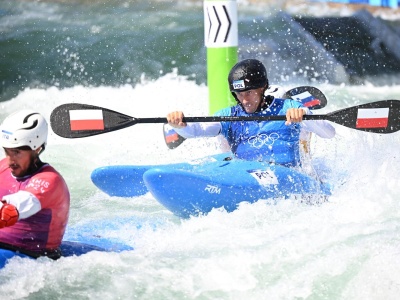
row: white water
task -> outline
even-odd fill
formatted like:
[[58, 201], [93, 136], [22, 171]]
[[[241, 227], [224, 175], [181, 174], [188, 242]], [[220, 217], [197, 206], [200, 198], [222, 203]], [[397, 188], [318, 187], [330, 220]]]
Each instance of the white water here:
[[[135, 198], [110, 197], [97, 190], [90, 181], [90, 173], [96, 167], [113, 164], [154, 164], [184, 161], [219, 152], [218, 140], [214, 139], [186, 141], [176, 150], [168, 150], [163, 140], [161, 124], [138, 124], [129, 128], [93, 137], [78, 139], [62, 139], [51, 132], [43, 160], [52, 164], [63, 174], [71, 190], [72, 202], [69, 226], [92, 227], [102, 220], [108, 220], [105, 226], [97, 228], [97, 233], [108, 238], [116, 238], [136, 249], [121, 253], [105, 253], [93, 252], [83, 256], [50, 261], [45, 258], [34, 260], [14, 258], [0, 273], [0, 293], [4, 299], [396, 299], [400, 292], [400, 252], [399, 248], [400, 210], [398, 191], [400, 184], [399, 157], [400, 133], [381, 135], [362, 132], [335, 125], [337, 136], [332, 140], [313, 139], [312, 148], [314, 159], [322, 161], [333, 171], [329, 175], [336, 188], [329, 202], [318, 206], [310, 206], [289, 200], [274, 205], [264, 200], [251, 205], [244, 203], [232, 214], [217, 209], [208, 215], [181, 221], [159, 205], [150, 194]], [[102, 106], [136, 117], [161, 117], [171, 110], [180, 109], [192, 116], [208, 115], [207, 89], [174, 74], [169, 74], [154, 82], [148, 82], [138, 86], [86, 88], [77, 86], [69, 89], [26, 90], [9, 102], [0, 103], [0, 120], [18, 108], [36, 108], [48, 118], [53, 108], [65, 102], [87, 103]], [[317, 113], [323, 113], [362, 103], [386, 99], [400, 99], [400, 86], [378, 87], [368, 84], [353, 87], [325, 85], [318, 86], [328, 96], [328, 106]]]

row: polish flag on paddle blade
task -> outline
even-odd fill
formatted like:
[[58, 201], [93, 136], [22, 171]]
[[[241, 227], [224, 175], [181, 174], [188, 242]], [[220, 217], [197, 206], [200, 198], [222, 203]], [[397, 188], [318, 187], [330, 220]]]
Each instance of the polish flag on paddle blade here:
[[311, 107], [316, 106], [321, 104], [320, 100], [317, 99], [311, 94], [307, 91], [296, 95], [291, 95], [292, 99], [299, 101], [306, 107]]
[[71, 131], [84, 130], [104, 130], [104, 122], [102, 110], [69, 110], [70, 119], [70, 123]]
[[389, 108], [377, 108], [363, 109], [359, 108], [358, 111], [357, 117], [356, 128], [386, 128], [388, 125]]

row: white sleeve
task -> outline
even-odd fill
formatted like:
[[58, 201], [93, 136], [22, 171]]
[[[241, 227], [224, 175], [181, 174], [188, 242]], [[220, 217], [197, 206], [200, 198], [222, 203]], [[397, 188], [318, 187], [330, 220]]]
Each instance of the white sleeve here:
[[26, 191], [17, 191], [19, 192], [13, 194], [7, 195], [2, 198], [4, 200], [9, 204], [10, 204], [14, 205], [17, 209], [19, 213], [19, 219], [25, 219], [35, 214], [39, 211], [41, 210], [41, 204], [39, 200], [32, 194]]
[[301, 122], [302, 130], [315, 133], [316, 134], [320, 137], [325, 138], [332, 138], [334, 137], [336, 133], [335, 129], [328, 121], [322, 120], [305, 120]]
[[207, 137], [214, 137], [218, 135], [221, 131], [221, 123], [219, 122], [212, 122], [208, 123], [187, 123], [187, 126], [182, 128], [174, 128], [174, 129], [177, 133], [185, 138]]

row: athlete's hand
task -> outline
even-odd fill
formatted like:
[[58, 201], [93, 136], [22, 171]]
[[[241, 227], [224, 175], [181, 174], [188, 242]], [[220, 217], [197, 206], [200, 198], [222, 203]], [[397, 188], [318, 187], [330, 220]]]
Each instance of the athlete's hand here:
[[306, 114], [304, 109], [300, 108], [291, 108], [287, 110], [286, 116], [286, 120], [285, 125], [289, 125], [292, 123], [297, 123], [302, 121], [303, 119], [303, 115], [305, 115]]
[[187, 126], [187, 125], [184, 121], [183, 123], [184, 116], [183, 112], [179, 111], [175, 111], [168, 114], [167, 117], [168, 124], [175, 128], [182, 128]]
[[18, 221], [19, 215], [18, 211], [14, 205], [5, 203], [0, 209], [0, 228], [8, 227], [13, 225]]

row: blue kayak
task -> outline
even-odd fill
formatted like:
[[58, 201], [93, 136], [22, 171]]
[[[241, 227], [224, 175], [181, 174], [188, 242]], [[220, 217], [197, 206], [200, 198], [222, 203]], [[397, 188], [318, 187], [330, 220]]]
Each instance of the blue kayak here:
[[[84, 224], [83, 226], [77, 227], [67, 228], [64, 238], [65, 239], [60, 246], [62, 257], [79, 256], [93, 251], [108, 252], [120, 252], [134, 249], [130, 246], [119, 241], [104, 238], [99, 235], [96, 228], [102, 228], [103, 226], [109, 227], [108, 221], [92, 222], [89, 224]], [[0, 268], [2, 268], [6, 265], [8, 260], [14, 257], [20, 257], [30, 259], [35, 259], [32, 257], [21, 253], [6, 249], [0, 249]]]
[[[77, 256], [93, 251], [110, 252], [110, 250], [108, 249], [97, 246], [79, 242], [67, 241], [63, 241], [60, 249], [62, 253], [62, 257]], [[0, 247], [0, 268], [4, 267], [8, 259], [18, 256], [18, 257], [33, 258], [29, 256], [12, 250], [2, 249]]]
[[304, 173], [297, 169], [268, 163], [235, 159], [231, 153], [224, 153], [185, 163], [155, 166], [111, 166], [98, 168], [92, 172], [92, 180], [97, 187], [108, 194], [114, 196], [138, 196], [149, 191], [159, 203], [179, 217], [186, 218], [208, 213], [214, 208], [223, 207], [229, 212], [237, 208], [242, 201], [253, 202], [263, 199], [284, 199], [294, 196], [309, 199], [315, 197], [326, 197], [331, 194], [329, 184], [322, 183], [317, 179]]
[[[143, 177], [144, 173], [153, 168], [160, 167], [186, 169], [190, 170], [193, 164], [197, 164], [197, 161], [164, 165], [119, 165], [99, 167], [92, 171], [91, 175], [91, 179], [95, 186], [105, 193], [111, 196], [124, 197], [134, 197], [143, 195], [149, 192], [147, 186], [145, 185]], [[204, 160], [201, 158], [200, 162]]]

